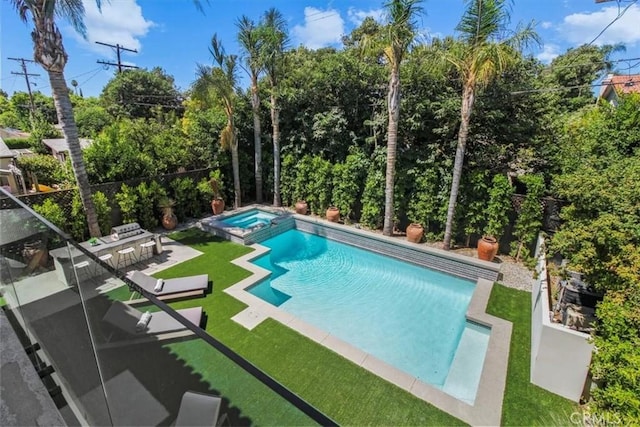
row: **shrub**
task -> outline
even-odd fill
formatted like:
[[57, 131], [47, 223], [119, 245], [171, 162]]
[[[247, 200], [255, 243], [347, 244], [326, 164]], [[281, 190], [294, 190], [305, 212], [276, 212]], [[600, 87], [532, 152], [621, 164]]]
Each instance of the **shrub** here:
[[502, 235], [509, 221], [509, 213], [512, 207], [512, 197], [514, 190], [507, 177], [503, 175], [495, 175], [492, 180], [492, 186], [489, 192], [489, 200], [486, 211], [487, 223], [484, 230], [484, 234], [498, 238]]
[[417, 167], [408, 170], [408, 176], [413, 182], [413, 187], [410, 193], [408, 202], [407, 211], [408, 220], [423, 225], [426, 239], [435, 239], [439, 237], [433, 232], [438, 226], [446, 221], [446, 210], [443, 218], [442, 213], [442, 206], [446, 206], [446, 202], [441, 199], [440, 185], [437, 171], [431, 167], [427, 167], [426, 163], [418, 161]]
[[351, 152], [346, 158], [344, 163], [339, 163], [334, 166], [333, 177], [333, 196], [332, 194], [333, 205], [339, 208], [342, 216], [346, 219], [351, 219], [355, 208], [355, 204], [360, 200], [360, 195], [364, 187], [364, 183], [369, 164], [368, 160], [362, 150], [352, 146]]
[[282, 157], [281, 166], [281, 180], [280, 187], [281, 201], [283, 206], [292, 206], [297, 200], [294, 194], [294, 186], [295, 188], [297, 170], [295, 166], [295, 157], [289, 153]]
[[187, 177], [183, 178], [179, 178], [172, 181], [170, 185], [173, 191], [173, 198], [175, 201], [175, 213], [179, 220], [183, 220], [189, 217], [198, 217], [201, 213], [201, 207], [199, 203], [198, 192], [195, 183], [192, 178]]
[[137, 192], [134, 188], [129, 186], [125, 184], [122, 184], [120, 192], [116, 194], [115, 198], [121, 209], [122, 219], [123, 223], [138, 222], [137, 211], [138, 196]]
[[17, 160], [17, 166], [26, 173], [30, 174], [34, 174], [39, 184], [51, 185], [63, 183], [63, 182], [72, 180], [70, 173], [66, 171], [58, 160], [52, 156], [47, 154], [38, 154], [40, 155], [26, 156], [20, 156]]
[[106, 235], [110, 234], [111, 226], [112, 228], [111, 219], [111, 210], [108, 199], [103, 193], [98, 191], [93, 194], [92, 197], [96, 211], [99, 225], [102, 235]]
[[368, 172], [362, 197], [362, 214], [360, 220], [362, 223], [369, 227], [378, 229], [382, 227], [383, 223], [385, 192], [385, 174], [386, 156], [383, 148], [379, 148], [374, 154], [374, 158], [370, 165]]
[[530, 251], [528, 246], [536, 237], [542, 224], [543, 211], [540, 200], [544, 193], [545, 187], [543, 176], [537, 175], [527, 175], [520, 177], [520, 181], [526, 185], [527, 193], [521, 207], [515, 226], [514, 234], [518, 241], [517, 247], [511, 252], [518, 262], [521, 257], [529, 259], [530, 255]]
[[309, 175], [310, 179], [308, 187], [308, 194], [307, 201], [312, 200], [312, 212], [320, 215], [328, 208], [331, 202], [331, 198], [333, 174], [333, 168], [330, 162], [327, 161], [318, 156], [314, 156], [311, 161], [311, 172]]
[[137, 209], [137, 218], [139, 218], [140, 225], [147, 230], [152, 230], [158, 226], [159, 213], [156, 208], [160, 199], [166, 196], [166, 191], [155, 181], [151, 181], [151, 183], [141, 182], [136, 188], [138, 198]]
[[62, 230], [66, 232], [67, 217], [63, 209], [54, 201], [50, 198], [46, 198], [42, 204], [33, 206], [33, 210], [41, 215], [53, 224]]

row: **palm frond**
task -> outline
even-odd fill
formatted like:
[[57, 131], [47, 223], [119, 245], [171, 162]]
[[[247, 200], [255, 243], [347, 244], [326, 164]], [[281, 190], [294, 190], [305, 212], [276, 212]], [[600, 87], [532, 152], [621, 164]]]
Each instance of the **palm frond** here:
[[209, 47], [209, 51], [213, 58], [216, 63], [222, 68], [225, 58], [226, 54], [225, 55], [225, 50], [220, 39], [218, 38], [217, 33], [214, 33], [211, 40], [211, 46]]
[[30, 11], [32, 6], [32, 2], [27, 0], [10, 0], [17, 12], [19, 17], [23, 22], [27, 22], [29, 17], [28, 15]]
[[55, 10], [47, 13], [55, 13], [56, 16], [71, 23], [72, 27], [86, 39], [86, 27], [84, 23], [85, 9], [82, 0], [58, 0], [56, 1], [50, 1], [46, 2]]
[[507, 6], [512, 2], [509, 0], [467, 0], [468, 5], [456, 29], [460, 34], [462, 39], [468, 43], [479, 45], [496, 39], [500, 33], [510, 23], [510, 14]]

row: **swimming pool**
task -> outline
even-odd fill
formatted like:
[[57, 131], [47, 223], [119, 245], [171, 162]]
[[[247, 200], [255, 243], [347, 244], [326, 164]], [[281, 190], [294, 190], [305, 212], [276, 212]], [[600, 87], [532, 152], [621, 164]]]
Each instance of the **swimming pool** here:
[[251, 287], [247, 291], [291, 314], [341, 339], [395, 367], [468, 403], [474, 403], [491, 329], [467, 321], [465, 315], [475, 287], [473, 282], [434, 271], [298, 230], [290, 230], [262, 242], [271, 251], [251, 262], [272, 272], [268, 278]]
[[251, 209], [251, 210], [224, 218], [221, 222], [223, 224], [230, 227], [237, 227], [243, 229], [250, 229], [260, 225], [268, 225], [272, 219], [276, 218], [277, 215], [257, 209]]

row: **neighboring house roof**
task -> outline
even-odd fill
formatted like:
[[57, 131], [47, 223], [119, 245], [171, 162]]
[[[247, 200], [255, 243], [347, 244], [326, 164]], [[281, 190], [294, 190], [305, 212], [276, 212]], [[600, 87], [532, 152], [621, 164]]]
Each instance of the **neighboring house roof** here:
[[[55, 139], [43, 139], [43, 143], [48, 147], [56, 152], [68, 152], [69, 150], [66, 139], [62, 138], [57, 138]], [[84, 149], [91, 145], [92, 141], [93, 140], [81, 138], [79, 140], [81, 148]]]
[[640, 75], [613, 75], [609, 74], [603, 81], [600, 97], [608, 99], [614, 94], [640, 93]]
[[1, 136], [0, 138], [0, 158], [12, 158], [14, 157], [14, 153], [10, 150], [2, 138]]
[[28, 138], [30, 134], [16, 129], [3, 127], [4, 128], [0, 128], [0, 137], [5, 139], [14, 138]]

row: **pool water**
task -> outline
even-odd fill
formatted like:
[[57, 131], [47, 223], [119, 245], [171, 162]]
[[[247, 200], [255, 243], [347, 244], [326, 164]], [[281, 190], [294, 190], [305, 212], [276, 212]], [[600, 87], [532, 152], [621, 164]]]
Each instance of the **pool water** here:
[[489, 329], [466, 321], [465, 314], [475, 287], [473, 282], [428, 269], [297, 230], [291, 230], [260, 243], [272, 251], [256, 259], [252, 263], [271, 271], [270, 277], [247, 290], [251, 293], [311, 324], [398, 368], [467, 402], [473, 403], [481, 372], [489, 336]]
[[272, 219], [276, 218], [278, 215], [256, 209], [252, 209], [252, 210], [225, 218], [221, 222], [230, 227], [237, 227], [243, 229], [248, 229], [253, 228], [259, 225], [268, 225]]

